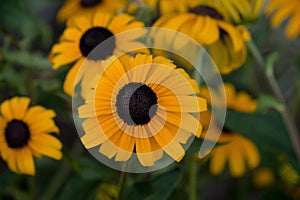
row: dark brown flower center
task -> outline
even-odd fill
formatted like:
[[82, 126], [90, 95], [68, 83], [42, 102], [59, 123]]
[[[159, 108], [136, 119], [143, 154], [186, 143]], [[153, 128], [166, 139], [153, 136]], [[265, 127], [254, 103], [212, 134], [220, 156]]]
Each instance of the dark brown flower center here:
[[12, 148], [20, 148], [24, 146], [28, 143], [28, 141], [30, 138], [30, 134], [29, 129], [26, 123], [23, 122], [18, 120], [12, 120], [12, 121], [8, 123], [5, 129], [5, 138], [9, 147]]
[[80, 3], [82, 7], [91, 7], [96, 5], [102, 2], [104, 0], [81, 0]]
[[121, 88], [117, 96], [116, 106], [118, 115], [129, 125], [140, 125], [147, 124], [156, 113], [157, 109], [157, 97], [155, 92], [149, 87], [141, 83], [133, 82], [128, 84]]
[[[103, 27], [93, 27], [85, 32], [82, 36], [80, 40], [80, 48], [82, 55], [92, 60], [99, 60], [106, 59], [107, 57], [112, 55], [114, 50], [116, 46], [115, 39], [115, 38], [111, 36], [115, 35], [109, 30]], [[97, 49], [96, 51], [91, 51], [95, 48], [104, 41], [105, 41], [101, 46], [101, 49]], [[111, 38], [108, 40], [106, 39]]]
[[190, 9], [189, 11], [190, 13], [194, 13], [198, 15], [209, 16], [216, 19], [223, 20], [224, 18], [217, 10], [213, 8], [208, 6], [205, 6], [201, 5], [203, 6], [198, 6]]

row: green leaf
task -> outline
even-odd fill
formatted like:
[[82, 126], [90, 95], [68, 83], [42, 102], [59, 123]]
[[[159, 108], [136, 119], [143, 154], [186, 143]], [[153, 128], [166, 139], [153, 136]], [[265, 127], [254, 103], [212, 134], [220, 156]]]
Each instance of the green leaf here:
[[269, 109], [273, 108], [277, 110], [278, 111], [280, 111], [284, 109], [284, 107], [277, 99], [272, 96], [268, 95], [261, 95], [258, 99], [258, 103], [257, 112], [263, 112]]
[[101, 164], [100, 162], [93, 158], [82, 157], [82, 158], [77, 159], [78, 163], [79, 163], [79, 167], [77, 171], [82, 178], [88, 180], [100, 180], [103, 178], [108, 176], [109, 175], [114, 173], [115, 171], [108, 167]]
[[266, 72], [267, 76], [273, 76], [274, 72], [274, 65], [276, 61], [277, 61], [279, 57], [279, 53], [278, 52], [274, 52], [272, 53], [266, 57]]
[[138, 182], [134, 183], [131, 187], [126, 189], [124, 195], [124, 199], [138, 200], [142, 199], [149, 200], [166, 200], [170, 196], [172, 192], [180, 181], [181, 176], [180, 172], [178, 168], [176, 168], [176, 169], [153, 177], [149, 180], [144, 182]]
[[36, 53], [25, 51], [19, 50], [21, 51], [15, 50], [17, 51], [13, 51], [3, 52], [3, 56], [7, 62], [12, 62], [10, 63], [18, 64], [25, 67], [29, 67], [31, 68], [44, 70], [45, 69], [51, 69], [51, 65], [52, 66], [47, 57], [44, 57], [43, 55]]
[[289, 156], [291, 160], [295, 159], [291, 143], [290, 142], [289, 136], [281, 118], [279, 114], [274, 112], [270, 112], [265, 114], [253, 113], [241, 113], [229, 110], [228, 110], [227, 114], [226, 123], [226, 128], [230, 129], [230, 130], [245, 136], [251, 140], [258, 145], [260, 149], [267, 150], [272, 150], [284, 152]]
[[[69, 179], [63, 189], [62, 187], [62, 191], [60, 194], [57, 198], [59, 200], [73, 199], [80, 200], [91, 199], [95, 199], [96, 197], [96, 193], [99, 182], [92, 181], [88, 181], [83, 179], [79, 176], [73, 176], [73, 178]], [[93, 198], [90, 197], [92, 196]]]

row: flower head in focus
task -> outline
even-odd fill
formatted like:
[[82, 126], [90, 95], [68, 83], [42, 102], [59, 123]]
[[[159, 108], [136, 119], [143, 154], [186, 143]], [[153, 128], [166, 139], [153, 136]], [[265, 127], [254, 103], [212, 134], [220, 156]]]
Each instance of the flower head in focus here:
[[62, 158], [61, 150], [62, 146], [61, 142], [54, 136], [49, 133], [58, 133], [59, 131], [53, 120], [55, 116], [55, 112], [47, 109], [41, 106], [35, 106], [29, 107], [30, 99], [26, 97], [15, 97], [5, 101], [0, 105], [0, 154], [4, 161], [6, 161], [10, 170], [17, 173], [24, 174], [33, 175], [35, 174], [34, 157], [40, 157], [44, 155], [58, 160]]
[[[72, 95], [74, 86], [81, 81], [81, 84], [86, 86], [98, 71], [98, 69], [90, 66], [96, 66], [92, 64], [101, 61], [118, 52], [127, 52], [134, 48], [145, 48], [144, 45], [136, 40], [144, 36], [145, 31], [139, 31], [138, 34], [130, 35], [126, 38], [119, 38], [115, 35], [119, 33], [136, 28], [140, 28], [145, 27], [143, 23], [138, 21], [133, 17], [126, 14], [122, 14], [115, 16], [108, 14], [97, 13], [89, 17], [76, 17], [72, 18], [68, 21], [66, 30], [63, 33], [58, 44], [53, 45], [50, 55], [50, 60], [53, 64], [53, 69], [56, 69], [67, 64], [75, 63], [66, 76], [64, 84], [64, 90], [68, 95]], [[108, 40], [109, 41], [103, 49], [92, 54], [89, 54], [101, 43]], [[81, 93], [82, 97], [86, 96], [86, 87], [82, 87]], [[85, 73], [83, 74], [79, 72], [80, 67]]]
[[192, 80], [184, 70], [178, 68], [168, 59], [160, 56], [156, 57], [149, 55], [138, 54], [134, 57], [125, 55], [119, 58], [112, 58], [101, 64], [105, 67], [102, 74], [94, 82], [94, 87], [86, 100], [86, 104], [79, 107], [79, 118], [86, 118], [82, 125], [85, 133], [81, 139], [85, 147], [89, 149], [100, 145], [99, 152], [107, 157], [116, 161], [127, 161], [135, 151], [139, 161], [142, 166], [153, 166], [156, 161], [162, 158], [164, 152], [178, 162], [183, 158], [185, 151], [181, 145], [186, 143], [193, 134], [199, 137], [202, 129], [199, 119], [195, 116], [206, 109], [206, 100], [197, 96], [199, 90], [196, 81]]

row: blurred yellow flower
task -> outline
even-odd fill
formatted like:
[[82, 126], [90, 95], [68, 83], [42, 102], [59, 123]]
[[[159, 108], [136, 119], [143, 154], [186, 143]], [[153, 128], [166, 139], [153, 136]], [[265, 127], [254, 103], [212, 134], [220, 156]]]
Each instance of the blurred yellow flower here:
[[[51, 62], [53, 63], [53, 69], [56, 69], [64, 65], [76, 62], [67, 74], [64, 84], [64, 91], [71, 96], [75, 85], [81, 80], [81, 95], [84, 97], [88, 88], [89, 83], [97, 73], [99, 69], [91, 67], [93, 64], [110, 56], [117, 52], [122, 51], [126, 52], [133, 48], [146, 48], [142, 43], [135, 40], [144, 36], [145, 31], [139, 31], [138, 33], [134, 34], [127, 38], [119, 38], [115, 37], [110, 40], [111, 43], [104, 49], [89, 56], [90, 52], [102, 42], [116, 35], [121, 32], [136, 28], [140, 28], [145, 27], [143, 23], [138, 21], [133, 17], [126, 14], [122, 14], [115, 16], [108, 14], [95, 13], [95, 15], [88, 17], [76, 17], [72, 18], [68, 21], [66, 30], [63, 33], [58, 43], [53, 46], [49, 57]], [[80, 68], [82, 73], [78, 74]]]
[[291, 0], [287, 2], [288, 1], [282, 0], [270, 0], [265, 9], [266, 14], [270, 16], [270, 23], [271, 27], [277, 27], [281, 24], [287, 19], [289, 18], [289, 21], [286, 28], [285, 33], [288, 38], [293, 39], [297, 37], [299, 35], [300, 31], [300, 11], [299, 13], [300, 7], [300, 1], [298, 0]]
[[92, 90], [84, 105], [80, 106], [78, 110], [80, 118], [86, 118], [82, 125], [85, 133], [81, 139], [85, 147], [89, 149], [100, 145], [99, 152], [107, 157], [116, 161], [126, 161], [130, 159], [133, 151], [137, 153], [138, 160], [142, 166], [153, 166], [156, 161], [162, 158], [164, 152], [178, 162], [184, 157], [185, 151], [181, 145], [186, 143], [193, 134], [200, 138], [202, 127], [199, 120], [194, 116], [207, 109], [206, 100], [197, 96], [199, 90], [196, 81], [192, 80], [184, 70], [176, 67], [170, 60], [161, 56], [153, 57], [149, 55], [138, 54], [134, 57], [128, 56], [123, 56], [119, 59], [115, 58], [105, 61], [108, 65], [101, 76], [95, 82]]
[[[226, 129], [226, 128], [219, 127], [218, 119], [214, 117], [210, 110], [202, 113], [201, 114], [200, 120], [203, 125], [203, 133], [202, 137], [208, 140], [212, 140], [213, 141], [217, 140], [218, 135], [216, 135], [221, 128], [222, 132], [218, 140], [219, 146], [215, 147], [210, 153], [210, 172], [214, 175], [220, 175], [225, 168], [227, 161], [229, 166], [230, 172], [232, 176], [237, 177], [244, 175], [246, 171], [247, 167], [250, 169], [257, 167], [260, 161], [260, 155], [258, 150], [256, 146], [253, 142], [239, 134]], [[247, 93], [243, 92], [236, 92], [236, 91], [233, 85], [229, 83], [225, 83], [224, 85], [227, 105], [227, 109], [231, 109], [236, 110], [240, 112], [255, 112], [257, 105], [257, 101], [251, 98]], [[216, 97], [214, 93], [208, 91], [207, 87], [202, 87], [200, 95], [207, 99], [208, 103], [211, 104], [211, 99]], [[208, 127], [210, 124], [211, 132], [207, 134]], [[217, 107], [219, 105], [213, 105]]]
[[62, 158], [61, 150], [62, 146], [61, 142], [54, 136], [50, 135], [50, 133], [58, 133], [59, 131], [52, 118], [55, 117], [55, 112], [47, 109], [41, 106], [37, 106], [29, 107], [30, 99], [26, 97], [16, 97], [4, 101], [0, 106], [0, 153], [3, 160], [7, 162], [9, 169], [17, 173], [23, 174], [34, 175], [35, 173], [35, 169], [33, 156], [40, 157], [44, 155], [58, 160]]
[[59, 11], [57, 15], [57, 20], [60, 22], [64, 22], [71, 17], [83, 15], [87, 17], [92, 17], [93, 13], [100, 12], [108, 12], [112, 14], [113, 14], [119, 9], [120, 9], [124, 8], [126, 4], [126, 0], [112, 0], [114, 1], [106, 0], [66, 0], [64, 4]]
[[268, 168], [259, 168], [253, 175], [253, 183], [255, 186], [260, 188], [267, 187], [274, 183], [275, 179], [275, 176], [272, 170]]
[[199, 0], [197, 4], [198, 5], [205, 5], [213, 8], [217, 10], [221, 13], [224, 18], [225, 21], [237, 24], [241, 23], [246, 21], [253, 20], [258, 17], [260, 11], [261, 11], [264, 1], [265, 0]]
[[217, 147], [212, 150], [210, 154], [210, 172], [214, 175], [220, 175], [224, 169], [227, 161], [228, 163], [230, 171], [232, 176], [237, 177], [244, 175], [246, 171], [246, 162], [249, 169], [252, 169], [258, 166], [260, 159], [259, 151], [258, 150], [254, 143], [242, 136], [238, 134], [226, 132], [222, 132], [222, 133], [218, 141], [220, 143], [224, 143]]
[[[244, 175], [247, 169], [253, 169], [259, 165], [260, 159], [260, 155], [258, 150], [256, 146], [253, 142], [239, 134], [231, 132], [225, 129], [224, 128], [218, 140], [219, 146], [217, 146], [211, 151], [209, 155], [210, 161], [210, 173], [214, 175], [220, 175], [225, 169], [227, 162], [229, 167], [230, 173], [232, 176], [237, 177]], [[218, 122], [216, 118], [212, 115], [210, 111], [206, 111], [201, 114], [200, 120], [203, 126], [203, 131], [202, 138], [206, 138], [204, 139], [214, 141], [219, 137], [216, 135], [219, 128]], [[210, 123], [211, 120], [211, 132], [207, 136], [207, 129]]]
[[161, 16], [162, 15], [178, 13], [186, 13], [194, 9], [199, 6], [207, 6], [212, 8], [216, 10], [223, 16], [225, 21], [232, 23], [240, 23], [246, 21], [252, 20], [256, 18], [261, 10], [264, 0], [142, 0], [138, 1], [132, 1], [135, 3], [142, 2], [154, 8], [158, 8]]
[[[228, 109], [232, 109], [241, 112], [253, 112], [256, 110], [257, 106], [258, 105], [257, 100], [253, 99], [250, 95], [243, 91], [241, 91], [237, 92], [233, 84], [229, 83], [224, 83], [224, 86], [226, 98], [226, 105]], [[201, 95], [207, 99], [208, 103], [211, 103], [211, 96], [216, 97], [218, 96], [212, 92], [210, 93], [207, 87], [206, 86], [201, 88]], [[217, 106], [219, 105], [214, 105]]]
[[[228, 74], [233, 70], [239, 68], [245, 61], [247, 51], [245, 42], [251, 39], [250, 33], [242, 26], [235, 26], [224, 21], [221, 13], [211, 7], [205, 6], [198, 6], [189, 11], [191, 13], [165, 15], [158, 19], [152, 26], [157, 27], [166, 28], [179, 31], [185, 34], [195, 40], [200, 44], [206, 46], [208, 51], [222, 74]], [[189, 45], [184, 42], [175, 38], [174, 41], [174, 49], [182, 48]]]

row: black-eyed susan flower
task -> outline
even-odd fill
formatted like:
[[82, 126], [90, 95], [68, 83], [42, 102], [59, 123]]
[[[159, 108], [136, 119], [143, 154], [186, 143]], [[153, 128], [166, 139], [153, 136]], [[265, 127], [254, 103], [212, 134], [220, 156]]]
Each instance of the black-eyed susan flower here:
[[[90, 67], [90, 63], [97, 62], [106, 58], [118, 52], [127, 52], [131, 49], [140, 48], [145, 48], [144, 45], [136, 40], [144, 36], [145, 32], [141, 31], [135, 34], [130, 35], [126, 38], [120, 38], [116, 35], [121, 32], [136, 28], [140, 28], [145, 27], [143, 23], [135, 20], [135, 18], [126, 14], [122, 14], [115, 16], [108, 14], [95, 13], [95, 15], [88, 17], [76, 17], [69, 20], [66, 29], [60, 38], [59, 43], [54, 45], [50, 54], [50, 60], [53, 64], [53, 70], [70, 63], [76, 62], [67, 74], [64, 84], [64, 90], [67, 94], [72, 95], [74, 85], [81, 81], [81, 85], [87, 85], [95, 74], [97, 73], [97, 69]], [[89, 56], [90, 52], [102, 42], [109, 38], [111, 38], [110, 43], [102, 50], [95, 55]], [[82, 87], [81, 95], [85, 97], [87, 87]], [[83, 74], [78, 74], [80, 67], [82, 71], [88, 72]], [[84, 60], [87, 64], [82, 65]]]
[[116, 0], [112, 1], [108, 0], [66, 0], [66, 1], [62, 7], [59, 11], [57, 15], [57, 18], [59, 22], [64, 22], [71, 17], [83, 15], [85, 16], [89, 16], [89, 17], [93, 15], [93, 13], [100, 12], [108, 12], [112, 14], [113, 14], [119, 9], [120, 9], [124, 8], [126, 4], [126, 0]]
[[209, 0], [198, 0], [200, 1], [196, 4], [198, 5], [211, 7], [217, 10], [221, 13], [224, 18], [225, 21], [232, 23], [238, 24], [247, 21], [253, 20], [258, 17], [260, 11], [261, 11], [264, 1], [262, 0]]
[[58, 160], [62, 158], [61, 150], [62, 146], [61, 142], [56, 137], [49, 134], [50, 133], [58, 133], [59, 131], [53, 120], [55, 116], [55, 112], [40, 106], [35, 106], [29, 107], [30, 99], [26, 97], [16, 97], [4, 101], [1, 105], [0, 109], [1, 113], [0, 118], [0, 153], [3, 160], [7, 162], [9, 169], [17, 173], [33, 175], [35, 174], [34, 157], [40, 157], [44, 155]]
[[[203, 138], [209, 140], [216, 141], [218, 137], [218, 131], [220, 128], [223, 129], [218, 141], [221, 144], [213, 149], [210, 153], [210, 170], [211, 174], [216, 175], [220, 175], [224, 170], [226, 166], [226, 163], [228, 163], [230, 172], [232, 176], [236, 177], [244, 175], [247, 169], [253, 169], [259, 165], [260, 159], [260, 155], [258, 149], [254, 143], [250, 140], [237, 133], [231, 131], [226, 129], [226, 123], [225, 128], [219, 127], [218, 119], [209, 111], [207, 111], [202, 113], [201, 118], [200, 118], [204, 128], [203, 131], [204, 131]], [[227, 109], [232, 109], [241, 112], [255, 112], [257, 105], [257, 101], [248, 94], [244, 92], [236, 92], [236, 91], [233, 85], [229, 83], [225, 83], [224, 85], [227, 105]], [[208, 103], [211, 103], [210, 99], [215, 97], [218, 94], [214, 94], [213, 90], [208, 90], [206, 86], [201, 89], [201, 96], [207, 99]], [[211, 131], [208, 135], [207, 130], [208, 126], [211, 126]], [[213, 106], [217, 107], [220, 105], [215, 105]]]
[[227, 163], [228, 163], [231, 175], [235, 177], [241, 176], [245, 174], [247, 168], [246, 165], [250, 169], [257, 167], [260, 161], [260, 157], [259, 152], [256, 146], [253, 142], [242, 136], [238, 134], [230, 132], [223, 132], [217, 142], [224, 143], [212, 150], [210, 157], [210, 172], [214, 175], [220, 175], [223, 171]]
[[103, 62], [102, 66], [106, 66], [103, 73], [94, 81], [94, 87], [86, 100], [85, 105], [79, 106], [79, 118], [87, 118], [82, 124], [85, 133], [81, 139], [85, 147], [89, 149], [100, 145], [99, 152], [107, 157], [116, 161], [127, 161], [131, 157], [133, 152], [135, 152], [139, 161], [142, 166], [153, 166], [154, 162], [162, 158], [164, 152], [173, 159], [179, 162], [183, 157], [185, 152], [182, 146], [193, 134], [199, 137], [201, 132], [202, 127], [197, 117], [198, 114], [206, 109], [206, 100], [197, 96], [199, 90], [196, 81], [192, 80], [184, 70], [176, 67], [169, 59], [160, 56], [156, 57], [149, 55], [138, 54], [134, 57], [128, 56], [124, 56], [119, 59], [113, 57], [107, 61]]
[[288, 19], [288, 23], [286, 27], [285, 33], [288, 38], [293, 39], [297, 37], [299, 35], [300, 31], [300, 20], [299, 22], [300, 14], [299, 10], [300, 8], [300, 1], [298, 0], [292, 0], [287, 3], [286, 1], [282, 0], [270, 0], [266, 6], [265, 13], [270, 16], [270, 25], [273, 27], [277, 27], [281, 24], [287, 19]]
[[[251, 39], [249, 32], [242, 26], [235, 26], [224, 21], [224, 18], [220, 12], [213, 8], [208, 6], [198, 6], [191, 9], [189, 13], [177, 14], [172, 14], [163, 16], [156, 21], [153, 26], [156, 27], [166, 28], [179, 31], [187, 35], [198, 42], [200, 44], [206, 46], [212, 58], [222, 74], [228, 74], [233, 70], [239, 68], [245, 61], [247, 51], [245, 42]], [[171, 38], [174, 40], [172, 48], [180, 49], [190, 45], [181, 40], [176, 40], [176, 38]], [[159, 39], [157, 36], [155, 39]]]
[[[255, 144], [250, 140], [237, 133], [231, 132], [227, 130], [223, 129], [223, 130], [219, 138], [218, 137], [218, 125], [218, 120], [212, 115], [210, 111], [207, 111], [202, 113], [200, 120], [203, 125], [203, 137], [207, 140], [216, 141], [218, 138], [218, 142], [220, 145], [215, 147], [209, 154], [210, 162], [210, 173], [213, 175], [220, 175], [225, 169], [227, 163], [231, 176], [238, 177], [244, 175], [247, 169], [253, 169], [259, 165], [260, 159], [260, 155], [258, 150]], [[206, 131], [210, 123], [211, 132], [208, 135]]]

